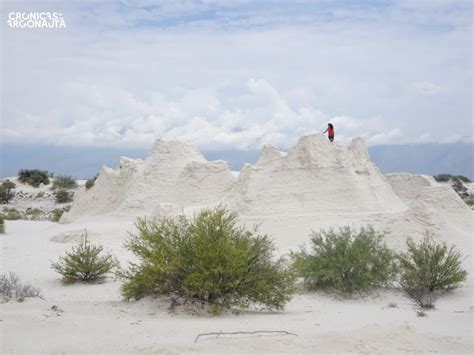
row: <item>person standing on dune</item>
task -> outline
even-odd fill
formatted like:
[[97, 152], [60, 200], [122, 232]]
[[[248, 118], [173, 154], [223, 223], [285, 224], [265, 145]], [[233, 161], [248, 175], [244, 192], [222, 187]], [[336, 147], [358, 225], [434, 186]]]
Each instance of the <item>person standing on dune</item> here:
[[330, 142], [333, 142], [334, 138], [334, 128], [332, 124], [330, 123], [328, 123], [328, 127], [323, 133], [324, 135], [327, 131], [328, 135], [328, 138]]

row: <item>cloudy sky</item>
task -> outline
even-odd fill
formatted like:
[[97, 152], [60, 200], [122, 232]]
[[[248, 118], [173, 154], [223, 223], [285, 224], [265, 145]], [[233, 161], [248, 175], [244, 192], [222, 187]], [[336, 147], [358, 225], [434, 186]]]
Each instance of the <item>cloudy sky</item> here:
[[[254, 149], [271, 142], [283, 149], [292, 145], [301, 134], [322, 131], [329, 121], [335, 125], [337, 139], [347, 141], [356, 136], [364, 136], [371, 145], [392, 143], [472, 141], [473, 133], [472, 91], [473, 81], [472, 2], [468, 0], [346, 1], [339, 0], [287, 1], [206, 0], [196, 1], [5, 1], [1, 2], [2, 87], [1, 142], [30, 143], [49, 143], [72, 146], [148, 147], [156, 138], [184, 140], [207, 150], [232, 149]], [[10, 11], [58, 11], [64, 15], [66, 29], [12, 29], [6, 24]]]

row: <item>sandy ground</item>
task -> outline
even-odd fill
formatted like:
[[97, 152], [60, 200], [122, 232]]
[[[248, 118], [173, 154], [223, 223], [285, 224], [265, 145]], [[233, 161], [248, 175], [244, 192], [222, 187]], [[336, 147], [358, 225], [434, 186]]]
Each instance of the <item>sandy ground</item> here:
[[[106, 283], [92, 285], [80, 284], [65, 286], [50, 268], [50, 263], [69, 249], [83, 228], [88, 228], [91, 240], [102, 243], [114, 252], [124, 264], [130, 257], [122, 247], [127, 231], [132, 229], [132, 222], [102, 221], [63, 225], [49, 222], [7, 221], [7, 233], [1, 237], [1, 272], [15, 271], [22, 280], [41, 288], [44, 299], [30, 299], [22, 303], [1, 303], [0, 330], [1, 353], [134, 353], [138, 352], [161, 353], [190, 353], [194, 352], [233, 353], [277, 352], [290, 353], [350, 352], [363, 353], [383, 352], [388, 353], [414, 352], [473, 353], [473, 316], [472, 279], [456, 292], [440, 299], [435, 310], [429, 311], [425, 317], [418, 317], [412, 303], [398, 290], [381, 290], [371, 295], [345, 299], [323, 294], [302, 292], [295, 296], [282, 312], [267, 312], [247, 311], [237, 315], [229, 313], [215, 318], [204, 312], [199, 315], [189, 314], [180, 309], [171, 313], [167, 298], [147, 299], [136, 302], [123, 302], [120, 297], [120, 282], [109, 279]], [[253, 332], [258, 331], [282, 331], [290, 333], [274, 333], [203, 335], [196, 341], [198, 334], [218, 332]]]
[[[122, 158], [116, 170], [103, 167], [93, 189], [78, 188], [72, 210], [63, 216], [61, 224], [44, 221], [6, 221], [6, 235], [0, 235], [0, 273], [15, 272], [21, 279], [41, 289], [44, 298], [0, 304], [1, 353], [279, 353], [473, 353], [474, 270], [473, 257], [474, 213], [447, 184], [436, 183], [432, 177], [400, 173], [383, 176], [373, 164], [361, 139], [354, 139], [350, 146], [328, 142], [320, 135], [302, 136], [296, 146], [285, 156], [269, 145], [265, 147], [257, 164], [244, 167], [237, 177], [223, 161], [207, 162], [195, 147], [182, 143], [157, 141], [149, 157], [145, 161]], [[379, 231], [386, 231], [386, 244], [395, 250], [403, 250], [407, 235], [419, 241], [427, 230], [437, 241], [455, 245], [464, 256], [463, 265], [470, 275], [462, 287], [438, 300], [436, 308], [420, 318], [411, 302], [397, 289], [380, 290], [370, 295], [343, 298], [320, 293], [298, 293], [281, 312], [246, 311], [236, 315], [230, 312], [216, 318], [203, 311], [193, 314], [179, 308], [171, 312], [167, 298], [146, 299], [136, 302], [124, 302], [120, 295], [120, 281], [109, 279], [105, 283], [64, 285], [49, 265], [80, 239], [81, 233], [87, 228], [90, 241], [105, 245], [125, 265], [132, 257], [123, 247], [128, 231], [132, 231], [135, 216], [158, 218], [183, 213], [191, 215], [203, 207], [223, 204], [239, 212], [248, 228], [257, 223], [261, 231], [274, 237], [277, 255], [283, 255], [309, 241], [310, 231], [347, 225], [355, 227], [371, 224]], [[35, 189], [13, 203], [24, 209], [38, 193]], [[55, 207], [51, 197], [36, 202], [46, 210]]]

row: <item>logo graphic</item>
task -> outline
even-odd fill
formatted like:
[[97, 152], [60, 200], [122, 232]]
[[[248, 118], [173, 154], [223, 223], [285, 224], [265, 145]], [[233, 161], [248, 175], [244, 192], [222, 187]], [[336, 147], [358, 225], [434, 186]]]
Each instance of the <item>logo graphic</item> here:
[[22, 29], [29, 28], [65, 28], [66, 24], [62, 13], [56, 12], [10, 12], [8, 15], [7, 25], [8, 24], [10, 28], [18, 28]]

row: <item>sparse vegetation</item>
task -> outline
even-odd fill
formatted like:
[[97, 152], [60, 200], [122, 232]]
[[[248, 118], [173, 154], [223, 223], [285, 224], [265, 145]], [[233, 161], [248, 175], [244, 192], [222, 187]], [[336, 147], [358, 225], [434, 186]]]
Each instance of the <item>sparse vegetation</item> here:
[[67, 190], [76, 188], [77, 186], [76, 180], [72, 177], [67, 175], [59, 175], [53, 180], [52, 189], [56, 189]]
[[427, 314], [424, 308], [419, 308], [421, 309], [417, 309], [416, 312], [417, 316], [420, 317], [426, 317], [427, 315]]
[[405, 293], [418, 304], [421, 308], [433, 308], [438, 295], [443, 292], [448, 292], [457, 288], [467, 278], [467, 272], [461, 268], [461, 255], [452, 245], [449, 249], [445, 243], [437, 243], [433, 240], [432, 235], [427, 232], [424, 238], [420, 244], [416, 244], [411, 238], [407, 238], [407, 251], [398, 255], [398, 259], [400, 264], [400, 284]]
[[136, 255], [139, 263], [130, 263], [129, 268], [120, 274], [125, 279], [122, 288], [123, 296], [128, 300], [141, 298], [147, 295], [168, 295], [176, 302], [188, 303], [193, 302], [209, 306], [209, 312], [218, 314], [227, 308], [234, 307], [244, 309], [256, 304], [268, 309], [282, 309], [295, 290], [293, 273], [289, 269], [283, 259], [272, 261], [273, 244], [267, 235], [258, 235], [256, 230], [249, 231], [238, 225], [238, 215], [223, 208], [203, 210], [193, 218], [166, 219], [160, 222], [139, 219], [136, 223], [138, 233], [130, 236], [125, 247]]
[[439, 174], [432, 177], [438, 182], [448, 182], [452, 177], [452, 175], [448, 174]]
[[461, 175], [458, 175], [454, 177], [457, 178], [459, 180], [460, 180], [465, 183], [470, 183], [471, 181], [470, 179], [466, 177]]
[[36, 196], [37, 199], [42, 198], [46, 195], [45, 194], [42, 190], [41, 192], [38, 192], [38, 194]]
[[54, 193], [56, 203], [64, 203], [71, 202], [73, 198], [73, 192], [70, 192], [66, 190], [59, 190]]
[[1, 214], [5, 220], [18, 220], [23, 218], [23, 216], [21, 213], [21, 212], [14, 208], [8, 208], [4, 207], [3, 210], [2, 214]]
[[4, 181], [0, 184], [0, 204], [8, 204], [11, 199], [14, 198], [15, 194], [13, 191], [16, 188], [16, 184], [8, 180]]
[[43, 212], [41, 209], [35, 208], [27, 208], [26, 212], [25, 213], [26, 218], [30, 220], [39, 220]]
[[68, 206], [61, 208], [57, 208], [52, 211], [50, 216], [50, 220], [54, 222], [58, 222], [64, 213], [69, 211], [71, 207], [72, 206]]
[[467, 205], [470, 206], [474, 206], [474, 196], [470, 196], [470, 197], [464, 200]]
[[327, 231], [313, 232], [311, 236], [311, 248], [309, 252], [304, 248], [293, 254], [294, 266], [299, 276], [303, 277], [305, 286], [310, 290], [325, 289], [333, 289], [348, 293], [355, 291], [365, 291], [388, 284], [395, 278], [396, 268], [394, 260], [394, 254], [387, 248], [383, 242], [384, 235], [375, 231], [372, 227], [368, 226], [357, 231], [347, 227], [342, 228], [337, 231], [331, 229]]
[[93, 179], [88, 179], [85, 184], [85, 186], [87, 190], [91, 188], [95, 185], [95, 182], [98, 177], [98, 175], [97, 175], [92, 178]]
[[59, 258], [59, 260], [51, 265], [52, 269], [60, 274], [64, 283], [73, 283], [78, 281], [91, 282], [95, 282], [103, 280], [114, 268], [118, 266], [118, 262], [109, 252], [105, 252], [103, 246], [91, 244], [87, 238], [87, 234], [85, 231], [81, 238], [81, 242], [76, 246], [72, 247], [72, 250], [67, 252], [65, 256]]
[[13, 273], [7, 274], [0, 274], [0, 296], [3, 302], [7, 302], [13, 300], [20, 302], [24, 301], [25, 298], [32, 297], [41, 297], [41, 293], [40, 289], [33, 286], [29, 284], [22, 284], [19, 279], [18, 276]]
[[439, 182], [449, 182], [454, 190], [463, 200], [467, 205], [472, 206], [473, 204], [474, 196], [469, 193], [467, 188], [464, 184], [471, 182], [469, 178], [461, 175], [454, 176], [449, 174], [440, 174], [434, 176], [434, 179]]
[[21, 169], [18, 174], [19, 176], [19, 181], [23, 183], [28, 184], [34, 187], [39, 187], [42, 182], [44, 185], [48, 185], [50, 182], [47, 171], [35, 169], [31, 170], [25, 169]]
[[5, 232], [5, 221], [3, 216], [1, 214], [0, 217], [0, 234], [4, 234]]

